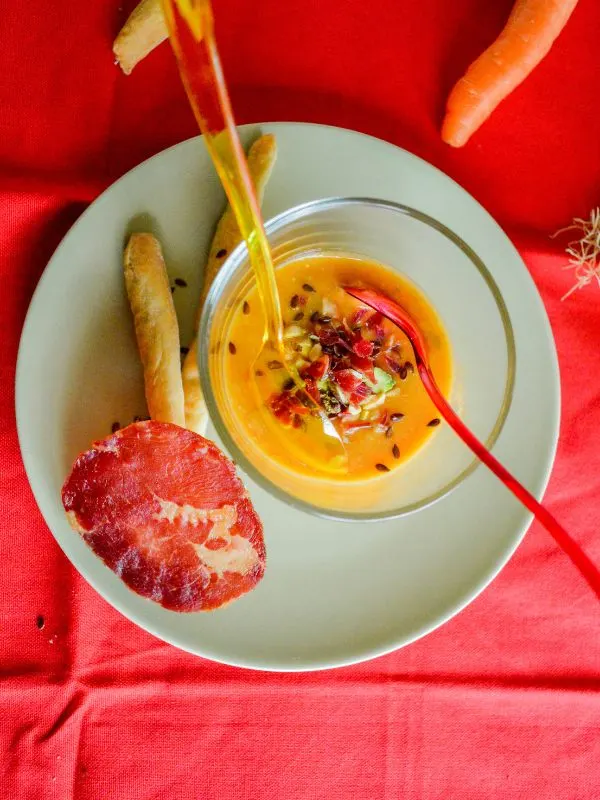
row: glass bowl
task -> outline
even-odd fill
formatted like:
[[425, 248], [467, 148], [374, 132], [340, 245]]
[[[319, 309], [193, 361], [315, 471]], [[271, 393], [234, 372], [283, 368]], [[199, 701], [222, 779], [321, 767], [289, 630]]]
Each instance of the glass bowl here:
[[[514, 336], [507, 309], [493, 277], [475, 252], [446, 226], [417, 210], [390, 202], [366, 198], [333, 198], [310, 202], [283, 212], [265, 225], [276, 269], [301, 257], [348, 255], [379, 262], [407, 277], [422, 291], [439, 314], [450, 340], [453, 360], [453, 386], [449, 400], [465, 422], [488, 447], [492, 447], [501, 431], [511, 403], [515, 368]], [[254, 281], [245, 244], [241, 244], [229, 257], [211, 287], [203, 309], [198, 342], [201, 383], [212, 421], [231, 457], [249, 477], [279, 499], [305, 511], [339, 520], [372, 521], [397, 517], [417, 511], [447, 495], [480, 464], [447, 425], [440, 425], [419, 452], [390, 472], [364, 482], [319, 479], [285, 469], [261, 450], [260, 443], [250, 441], [229, 399], [224, 381], [227, 335], [233, 312]]]

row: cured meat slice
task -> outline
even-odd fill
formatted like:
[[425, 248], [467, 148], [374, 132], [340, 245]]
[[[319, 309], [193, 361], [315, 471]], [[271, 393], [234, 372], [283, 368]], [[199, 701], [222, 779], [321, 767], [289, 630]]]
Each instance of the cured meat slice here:
[[169, 423], [146, 421], [133, 424], [94, 444], [92, 448], [78, 457], [63, 487], [62, 500], [69, 521], [95, 553], [135, 592], [175, 611], [213, 610], [253, 589], [263, 576], [266, 557], [261, 523], [231, 462], [213, 443], [194, 433]]

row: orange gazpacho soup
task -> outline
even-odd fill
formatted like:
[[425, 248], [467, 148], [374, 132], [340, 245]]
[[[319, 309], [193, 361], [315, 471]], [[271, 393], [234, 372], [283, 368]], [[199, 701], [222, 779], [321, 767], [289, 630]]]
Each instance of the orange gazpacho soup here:
[[[290, 262], [278, 268], [276, 274], [285, 325], [284, 336], [286, 354], [305, 384], [303, 396], [276, 353], [260, 353], [265, 319], [256, 287], [242, 297], [231, 318], [225, 351], [225, 386], [231, 406], [249, 441], [285, 469], [310, 475], [318, 475], [321, 464], [323, 475], [332, 479], [331, 462], [338, 458], [315, 407], [331, 421], [340, 440], [334, 443], [346, 456], [346, 467], [333, 476], [342, 480], [362, 480], [380, 477], [407, 461], [434, 433], [441, 421], [416, 372], [413, 351], [404, 333], [380, 315], [345, 293], [343, 285], [373, 286], [399, 302], [414, 318], [426, 339], [432, 370], [443, 393], [449, 393], [452, 370], [449, 340], [437, 313], [420, 290], [412, 282], [381, 264], [347, 256], [317, 256]], [[309, 463], [297, 454], [307, 450], [307, 437], [312, 458]], [[274, 424], [265, 425], [265, 414]], [[290, 445], [302, 443], [302, 450]]]

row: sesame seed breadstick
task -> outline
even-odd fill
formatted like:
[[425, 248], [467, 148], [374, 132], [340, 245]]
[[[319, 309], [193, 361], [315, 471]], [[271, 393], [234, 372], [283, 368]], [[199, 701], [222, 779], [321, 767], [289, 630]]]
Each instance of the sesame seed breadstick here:
[[116, 38], [113, 45], [113, 52], [124, 74], [129, 75], [135, 66], [169, 36], [161, 5], [161, 0], [141, 0], [129, 16]]

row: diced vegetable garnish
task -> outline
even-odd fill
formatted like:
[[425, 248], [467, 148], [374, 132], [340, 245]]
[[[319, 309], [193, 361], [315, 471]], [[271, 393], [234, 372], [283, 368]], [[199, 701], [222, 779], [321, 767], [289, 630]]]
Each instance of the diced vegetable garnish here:
[[392, 390], [395, 386], [395, 381], [393, 376], [378, 367], [374, 367], [374, 374], [375, 380], [371, 381], [365, 377], [365, 380], [375, 394], [386, 393]]
[[322, 306], [323, 314], [324, 316], [328, 316], [332, 318], [337, 317], [337, 307], [332, 301], [327, 298], [323, 298]]
[[[391, 332], [386, 336], [382, 315], [360, 306], [348, 319], [338, 319], [336, 305], [326, 297], [321, 302], [322, 311], [307, 312], [301, 320], [288, 326], [283, 333], [286, 345], [303, 381], [305, 394], [299, 393], [293, 382], [286, 382], [281, 392], [275, 394], [270, 398], [269, 405], [273, 413], [282, 424], [297, 428], [303, 427], [302, 417], [324, 411], [344, 434], [364, 428], [386, 429], [381, 420], [381, 407], [390, 393], [396, 393], [399, 380], [405, 379], [409, 371], [401, 361], [400, 348]], [[307, 394], [316, 405], [317, 409], [307, 404]], [[293, 307], [299, 305], [299, 300], [293, 296]]]
[[298, 325], [294, 324], [289, 326], [284, 330], [283, 335], [283, 339], [291, 339], [304, 336], [306, 331]]

